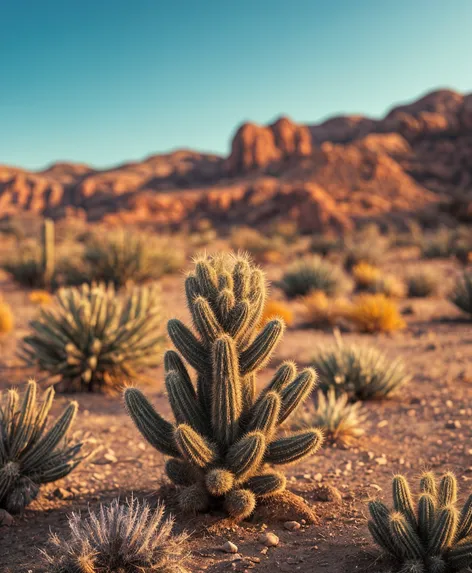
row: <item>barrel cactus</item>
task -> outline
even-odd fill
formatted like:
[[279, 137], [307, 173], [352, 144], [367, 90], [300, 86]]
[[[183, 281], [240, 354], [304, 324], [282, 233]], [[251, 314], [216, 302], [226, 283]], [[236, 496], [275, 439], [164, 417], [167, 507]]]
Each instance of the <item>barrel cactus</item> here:
[[262, 329], [258, 327], [265, 303], [266, 285], [264, 274], [243, 255], [204, 256], [196, 260], [194, 271], [187, 276], [185, 284], [187, 301], [198, 337], [178, 319], [171, 319], [168, 324], [168, 332], [176, 348], [197, 374], [195, 387], [180, 355], [171, 349], [165, 354], [166, 388], [175, 419], [175, 425], [161, 417], [138, 389], [130, 388], [125, 391], [125, 402], [129, 413], [137, 427], [150, 444], [167, 456], [166, 473], [173, 483], [180, 487], [179, 500], [182, 509], [188, 511], [206, 511], [210, 506], [222, 504], [231, 517], [242, 520], [253, 512], [257, 499], [276, 494], [285, 488], [285, 475], [272, 469], [273, 465], [292, 463], [316, 451], [321, 446], [322, 434], [318, 429], [309, 429], [280, 437], [276, 431], [311, 393], [317, 380], [313, 369], [305, 369], [297, 375], [295, 366], [290, 361], [281, 365], [266, 388], [256, 396], [256, 374], [266, 364], [283, 334], [285, 324], [279, 319], [269, 321]]
[[66, 476], [84, 459], [79, 455], [83, 444], [67, 442], [67, 435], [77, 410], [77, 402], [71, 402], [64, 412], [50, 429], [46, 431], [48, 415], [54, 399], [54, 389], [50, 388], [45, 392], [42, 402], [38, 405], [37, 396], [37, 387], [35, 381], [29, 381], [21, 403], [17, 391], [12, 389], [0, 397], [0, 508], [12, 514], [19, 513], [36, 498], [41, 484], [53, 482]]
[[407, 480], [401, 474], [393, 478], [393, 498], [394, 510], [391, 510], [380, 501], [370, 501], [369, 508], [371, 517], [368, 526], [374, 540], [383, 550], [398, 562], [402, 573], [454, 573], [472, 565], [472, 496], [471, 494], [460, 512], [457, 507], [457, 482], [453, 474], [447, 472], [437, 485], [434, 474], [427, 472], [421, 476], [419, 497], [415, 505]]
[[159, 291], [153, 286], [136, 287], [118, 296], [113, 287], [100, 284], [84, 285], [77, 288], [63, 288], [58, 291], [54, 305], [41, 309], [39, 317], [31, 322], [32, 333], [24, 338], [20, 354], [26, 363], [60, 378], [59, 388], [68, 391], [112, 391], [126, 379], [134, 378], [140, 369], [157, 365], [161, 357], [160, 352], [164, 342], [162, 330], [161, 308]]

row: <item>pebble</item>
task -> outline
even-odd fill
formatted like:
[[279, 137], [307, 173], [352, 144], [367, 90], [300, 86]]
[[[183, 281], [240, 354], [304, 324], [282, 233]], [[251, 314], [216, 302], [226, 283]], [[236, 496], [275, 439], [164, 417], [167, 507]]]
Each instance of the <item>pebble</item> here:
[[222, 545], [221, 550], [226, 553], [235, 554], [238, 552], [238, 548], [235, 544], [228, 540]]
[[284, 528], [290, 531], [296, 531], [300, 529], [301, 528], [301, 524], [299, 522], [295, 521], [288, 521], [284, 523]]
[[378, 465], [386, 465], [387, 463], [387, 459], [384, 457], [378, 457], [380, 458], [376, 458], [375, 461]]
[[269, 532], [265, 532], [260, 536], [259, 541], [267, 547], [276, 547], [279, 543], [279, 537], [273, 533]]

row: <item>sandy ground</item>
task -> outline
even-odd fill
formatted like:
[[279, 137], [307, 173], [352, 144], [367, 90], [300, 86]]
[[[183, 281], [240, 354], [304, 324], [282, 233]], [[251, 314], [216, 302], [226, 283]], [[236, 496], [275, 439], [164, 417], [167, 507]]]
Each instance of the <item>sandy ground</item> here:
[[[438, 298], [425, 300], [405, 300], [400, 306], [411, 311], [405, 315], [408, 326], [402, 333], [375, 336], [346, 333], [343, 338], [375, 344], [393, 357], [402, 356], [413, 376], [412, 380], [397, 396], [385, 401], [365, 403], [368, 416], [365, 435], [350, 450], [327, 446], [306, 462], [287, 468], [288, 488], [304, 496], [318, 516], [318, 523], [293, 532], [284, 529], [283, 524], [270, 522], [257, 514], [251, 521], [214, 532], [214, 524], [219, 516], [188, 517], [177, 514], [177, 527], [191, 530], [192, 571], [267, 571], [347, 573], [362, 572], [381, 573], [389, 570], [390, 564], [381, 558], [368, 533], [366, 522], [366, 500], [379, 495], [390, 503], [390, 482], [393, 474], [401, 472], [414, 479], [425, 468], [454, 471], [458, 475], [462, 499], [472, 491], [472, 327], [446, 299]], [[42, 494], [10, 528], [0, 528], [0, 572], [40, 572], [37, 547], [43, 547], [50, 532], [65, 532], [68, 514], [119, 496], [123, 499], [131, 493], [153, 500], [162, 482], [164, 458], [145, 443], [124, 411], [121, 396], [75, 395], [81, 405], [75, 428], [89, 433], [103, 450], [97, 457], [60, 482], [43, 488]], [[27, 331], [27, 325], [38, 309], [28, 301], [28, 295], [6, 279], [0, 284], [0, 291], [15, 310], [16, 330], [0, 342], [0, 385], [6, 387], [23, 382], [30, 373], [17, 368], [16, 344]], [[259, 378], [260, 385], [268, 380], [279, 362], [288, 358], [296, 360], [300, 366], [308, 365], [318, 346], [332, 340], [331, 332], [290, 328], [270, 365]], [[181, 276], [165, 278], [162, 285], [168, 315], [185, 318]], [[169, 410], [163, 390], [163, 370], [159, 368], [147, 374], [150, 380], [142, 386], [158, 409], [168, 415]], [[403, 273], [419, 264], [409, 253], [391, 255], [385, 267], [392, 272]], [[420, 263], [433, 267], [445, 277], [444, 291], [458, 268], [452, 261]], [[319, 484], [328, 484], [338, 489], [343, 501], [317, 501]], [[280, 538], [279, 547], [267, 549], [257, 541], [262, 531], [274, 531]], [[227, 538], [238, 546], [238, 555], [228, 555], [218, 549]], [[62, 409], [70, 397], [61, 396], [56, 400], [55, 413]], [[276, 277], [280, 270], [269, 268], [269, 277]], [[104, 453], [109, 453], [115, 461], [105, 460]]]

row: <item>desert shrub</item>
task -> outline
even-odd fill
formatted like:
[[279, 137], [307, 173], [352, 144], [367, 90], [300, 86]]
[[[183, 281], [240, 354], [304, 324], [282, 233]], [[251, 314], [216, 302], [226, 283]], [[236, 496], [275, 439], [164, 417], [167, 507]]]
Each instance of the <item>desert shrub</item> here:
[[21, 349], [24, 361], [31, 366], [35, 366], [53, 376], [60, 376], [60, 389], [68, 391], [86, 390], [91, 391], [112, 390], [125, 381], [134, 378], [139, 371], [158, 364], [164, 341], [161, 325], [162, 321], [159, 291], [153, 286], [134, 287], [119, 297], [112, 286], [84, 284], [80, 287], [63, 288], [59, 290], [52, 306], [40, 309], [39, 317], [30, 323], [32, 332], [24, 338]]
[[16, 251], [14, 256], [4, 262], [3, 267], [7, 272], [11, 274], [14, 280], [20, 284], [27, 287], [51, 287], [55, 279], [55, 245], [54, 232], [55, 228], [53, 220], [45, 219], [42, 224], [42, 228], [41, 239], [38, 244], [27, 244], [21, 247]]
[[318, 374], [320, 389], [327, 393], [331, 387], [338, 393], [346, 393], [354, 400], [364, 400], [385, 398], [389, 396], [410, 380], [403, 363], [400, 359], [392, 360], [375, 347], [346, 344], [338, 337], [335, 344], [320, 350], [313, 360], [313, 365]]
[[433, 296], [438, 293], [440, 279], [436, 271], [421, 269], [408, 275], [407, 280], [408, 296], [412, 298], [421, 298]]
[[352, 269], [352, 275], [354, 279], [356, 286], [359, 290], [365, 290], [369, 288], [374, 282], [381, 278], [383, 272], [377, 267], [365, 262], [362, 262], [355, 265]]
[[258, 499], [282, 491], [287, 483], [284, 474], [273, 470], [273, 465], [292, 463], [316, 451], [322, 442], [322, 432], [312, 428], [281, 437], [277, 435], [278, 428], [304, 401], [315, 387], [316, 373], [310, 368], [297, 374], [293, 363], [284, 363], [278, 369], [268, 386], [256, 396], [256, 373], [266, 364], [283, 334], [283, 323], [276, 319], [266, 324], [262, 330], [258, 328], [264, 305], [266, 287], [264, 274], [244, 256], [216, 255], [196, 259], [194, 272], [188, 275], [185, 285], [188, 305], [197, 335], [177, 319], [169, 320], [168, 327], [170, 338], [183, 357], [198, 372], [196, 390], [179, 354], [171, 350], [165, 354], [166, 389], [175, 419], [175, 425], [161, 417], [138, 389], [130, 388], [125, 391], [125, 402], [129, 413], [142, 435], [159, 451], [171, 457], [166, 466], [167, 476], [180, 488], [179, 501], [182, 511], [204, 511], [212, 504], [222, 504], [229, 515], [237, 519], [243, 519], [252, 513]]
[[471, 260], [472, 246], [472, 232], [470, 227], [460, 227], [456, 229], [451, 229], [442, 227], [432, 233], [428, 233], [423, 239], [421, 247], [423, 258], [431, 259], [438, 258], [444, 258], [455, 257], [464, 264], [468, 264]]
[[294, 316], [292, 309], [285, 302], [276, 300], [267, 300], [264, 307], [259, 326], [263, 326], [269, 321], [274, 319], [279, 318], [283, 320], [286, 326], [293, 326]]
[[271, 237], [277, 240], [281, 240], [287, 244], [292, 244], [296, 242], [299, 237], [299, 228], [296, 222], [292, 221], [283, 221], [283, 220], [274, 223], [271, 227]]
[[13, 313], [9, 304], [3, 300], [0, 293], [0, 334], [6, 334], [10, 332], [13, 328], [14, 324], [14, 318]]
[[19, 513], [37, 497], [41, 484], [53, 482], [69, 474], [84, 458], [79, 456], [83, 444], [67, 441], [68, 433], [77, 411], [77, 404], [72, 401], [56, 422], [46, 431], [49, 412], [54, 398], [54, 391], [52, 387], [46, 391], [40, 404], [37, 400], [37, 387], [35, 381], [29, 381], [21, 402], [17, 391], [12, 389], [0, 395], [0, 507], [10, 513]]
[[335, 237], [327, 235], [314, 235], [311, 240], [310, 245], [310, 251], [321, 256], [325, 257], [333, 253], [341, 252], [343, 248], [343, 240], [339, 237]]
[[401, 316], [394, 301], [388, 298], [383, 294], [363, 294], [358, 296], [344, 316], [360, 331], [368, 333], [389, 332], [404, 328], [406, 323]]
[[314, 291], [322, 291], [329, 295], [335, 295], [345, 291], [348, 285], [346, 277], [340, 268], [330, 262], [315, 255], [298, 261], [292, 264], [277, 284], [283, 291], [287, 298], [292, 299], [301, 296], [305, 296]]
[[364, 422], [366, 418], [361, 402], [350, 403], [348, 394], [337, 394], [334, 388], [330, 387], [326, 394], [320, 390], [317, 392], [315, 400], [315, 408], [306, 409], [296, 414], [292, 427], [295, 429], [299, 429], [309, 426], [317, 427], [321, 429], [324, 435], [329, 441], [338, 443], [344, 446], [349, 446], [358, 438], [364, 434], [364, 430], [361, 426]]
[[30, 288], [39, 288], [44, 286], [44, 278], [41, 260], [40, 250], [33, 246], [22, 246], [16, 251], [14, 256], [7, 259], [2, 265], [5, 271], [9, 273], [15, 281], [22, 286]]
[[422, 226], [416, 221], [412, 220], [407, 222], [407, 231], [391, 231], [389, 234], [389, 240], [391, 245], [399, 247], [417, 247], [422, 245], [424, 240], [424, 234]]
[[457, 482], [453, 474], [447, 473], [443, 476], [438, 487], [434, 474], [428, 472], [421, 475], [419, 496], [416, 503], [405, 476], [398, 475], [393, 478], [393, 510], [380, 501], [371, 501], [368, 505], [371, 518], [368, 527], [374, 541], [382, 550], [396, 561], [402, 573], [452, 573], [461, 571], [472, 564], [472, 494], [468, 499], [460, 512], [457, 506]]
[[460, 309], [472, 316], [472, 269], [463, 273], [462, 277], [458, 279], [454, 288], [450, 296], [450, 300]]
[[53, 298], [49, 292], [44, 290], [35, 290], [30, 293], [28, 298], [33, 304], [42, 305], [47, 305], [52, 302]]
[[406, 287], [403, 281], [393, 275], [387, 274], [380, 276], [378, 279], [372, 282], [367, 289], [368, 292], [372, 294], [381, 294], [391, 298], [401, 298], [405, 296], [406, 292]]
[[91, 240], [85, 249], [84, 257], [85, 271], [88, 276], [88, 282], [100, 282], [111, 283], [117, 288], [124, 286], [129, 282], [137, 283], [152, 279], [157, 279], [166, 274], [174, 272], [182, 268], [184, 261], [183, 252], [170, 244], [151, 236], [123, 230], [109, 232], [106, 237], [98, 236]]
[[285, 248], [285, 244], [281, 237], [269, 237], [264, 235], [255, 229], [247, 227], [238, 227], [232, 231], [230, 238], [230, 245], [233, 250], [238, 251], [242, 251], [250, 253], [257, 261], [264, 262], [274, 263], [282, 261]]
[[374, 267], [378, 266], [383, 260], [386, 252], [389, 246], [389, 239], [381, 234], [377, 227], [374, 225], [366, 228], [350, 236], [346, 237], [344, 245], [345, 257], [344, 262], [346, 269], [350, 270], [355, 266], [361, 263], [366, 263]]
[[171, 573], [187, 573], [183, 563], [188, 556], [187, 534], [172, 534], [173, 519], [164, 517], [165, 506], [161, 504], [153, 511], [146, 501], [140, 503], [135, 497], [123, 504], [116, 498], [108, 505], [101, 505], [97, 512], [90, 510], [86, 518], [75, 512], [69, 518], [69, 535], [64, 538], [51, 534], [47, 550], [42, 552], [44, 562], [49, 573], [150, 573], [154, 572]]
[[315, 291], [302, 298], [303, 312], [304, 321], [306, 325], [316, 328], [321, 328], [335, 325], [344, 315], [349, 306], [348, 302], [344, 299], [340, 298], [330, 298], [322, 291]]

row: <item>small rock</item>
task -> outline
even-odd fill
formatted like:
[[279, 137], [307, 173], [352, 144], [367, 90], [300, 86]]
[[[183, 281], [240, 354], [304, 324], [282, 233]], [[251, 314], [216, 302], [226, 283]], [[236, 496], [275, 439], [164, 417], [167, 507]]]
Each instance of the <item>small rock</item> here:
[[384, 457], [378, 457], [380, 458], [376, 458], [375, 461], [378, 465], [386, 465], [387, 463], [387, 459]]
[[296, 531], [300, 529], [301, 528], [301, 524], [299, 522], [295, 521], [288, 521], [284, 523], [284, 528], [290, 531]]
[[226, 553], [235, 554], [238, 552], [238, 547], [233, 543], [228, 540], [222, 545], [221, 550]]
[[450, 420], [445, 424], [446, 429], [460, 429], [461, 427], [461, 422], [457, 420]]
[[3, 527], [8, 527], [12, 526], [14, 522], [14, 518], [5, 510], [4, 509], [0, 509], [0, 527], [5, 526]]
[[259, 541], [267, 547], [274, 547], [278, 545], [279, 543], [279, 537], [273, 533], [271, 532], [265, 532], [260, 536]]
[[63, 499], [64, 500], [69, 499], [73, 497], [73, 494], [69, 491], [63, 488], [56, 488], [53, 492], [53, 496], [59, 499]]

